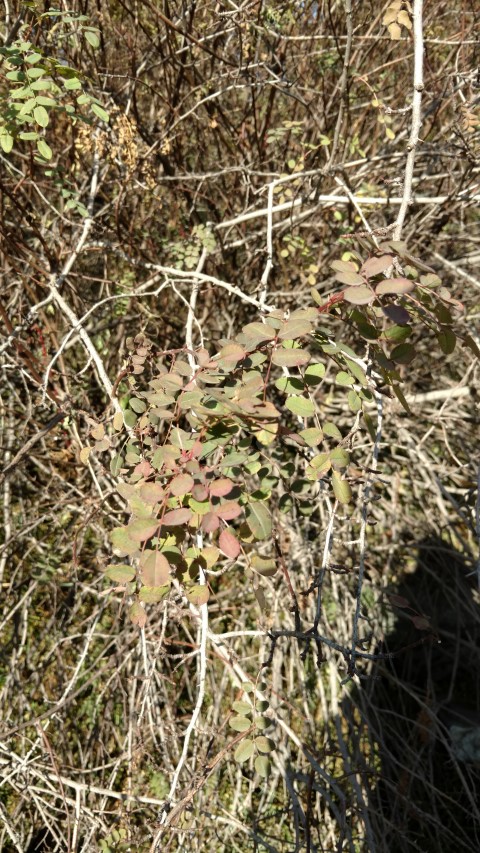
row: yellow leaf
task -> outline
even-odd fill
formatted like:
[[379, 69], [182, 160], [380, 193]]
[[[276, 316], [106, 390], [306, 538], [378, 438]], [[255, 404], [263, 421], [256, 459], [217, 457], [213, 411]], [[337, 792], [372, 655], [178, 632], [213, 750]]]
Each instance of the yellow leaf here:
[[391, 40], [399, 40], [401, 37], [401, 30], [400, 26], [396, 23], [391, 23], [388, 27], [388, 28], [390, 35]]
[[91, 447], [87, 446], [81, 449], [80, 454], [80, 460], [85, 466], [88, 462], [89, 456], [91, 451]]
[[397, 19], [397, 23], [403, 26], [409, 30], [413, 29], [412, 28], [412, 23], [408, 14], [407, 10], [403, 10], [398, 13]]

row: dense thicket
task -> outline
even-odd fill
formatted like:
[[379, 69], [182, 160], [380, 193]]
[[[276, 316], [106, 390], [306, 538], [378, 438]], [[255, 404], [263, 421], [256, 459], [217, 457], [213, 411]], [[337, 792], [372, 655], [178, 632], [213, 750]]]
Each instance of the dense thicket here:
[[479, 848], [478, 780], [480, 721], [477, 679], [480, 518], [478, 453], [478, 172], [479, 134], [474, 2], [440, 2], [164, 2], [88, 0], [62, 4], [7, 1], [0, 51], [0, 312], [1, 541], [0, 787], [1, 848], [9, 851], [176, 850], [253, 851], [470, 851]]

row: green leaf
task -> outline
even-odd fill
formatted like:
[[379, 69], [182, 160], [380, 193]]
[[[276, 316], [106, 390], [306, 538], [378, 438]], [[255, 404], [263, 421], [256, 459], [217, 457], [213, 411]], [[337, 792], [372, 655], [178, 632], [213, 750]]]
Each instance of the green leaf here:
[[254, 745], [253, 740], [247, 738], [240, 743], [235, 750], [234, 755], [235, 760], [239, 763], [243, 763], [250, 759], [253, 754], [254, 750]]
[[314, 447], [321, 443], [323, 439], [323, 432], [321, 428], [317, 427], [313, 427], [302, 430], [299, 434], [309, 447]]
[[342, 448], [338, 447], [329, 453], [332, 464], [335, 468], [343, 469], [347, 467], [350, 461], [349, 453]]
[[287, 394], [303, 394], [305, 390], [305, 385], [302, 379], [297, 377], [283, 376], [276, 380], [275, 385], [277, 389]]
[[85, 38], [88, 42], [94, 49], [98, 48], [100, 44], [100, 40], [99, 35], [97, 30], [89, 29], [85, 29], [84, 34]]
[[387, 340], [393, 342], [397, 344], [404, 342], [412, 333], [412, 328], [409, 326], [403, 326], [395, 325], [390, 328], [385, 330], [384, 335]]
[[242, 701], [236, 701], [232, 703], [232, 709], [236, 711], [240, 715], [244, 716], [252, 713], [253, 709], [252, 705], [246, 702]]
[[3, 130], [3, 132], [0, 138], [0, 145], [2, 149], [6, 154], [10, 153], [13, 147], [14, 139], [12, 135], [7, 132], [8, 131]]
[[107, 111], [98, 104], [92, 103], [90, 107], [91, 111], [99, 118], [106, 123], [110, 122], [109, 121], [109, 115]]
[[307, 470], [307, 474], [312, 480], [321, 479], [331, 469], [331, 462], [329, 454], [325, 453], [321, 453], [314, 457], [311, 460]]
[[81, 81], [78, 78], [74, 77], [72, 78], [65, 79], [62, 81], [64, 88], [68, 91], [81, 89], [82, 87]]
[[132, 581], [135, 577], [136, 572], [132, 566], [125, 564], [112, 565], [107, 565], [105, 572], [105, 576], [111, 580], [123, 584]]
[[117, 527], [119, 528], [114, 528], [110, 535], [114, 553], [120, 556], [130, 556], [137, 552], [138, 548], [138, 542], [133, 541], [129, 536], [128, 531], [126, 527]]
[[390, 358], [395, 362], [401, 364], [408, 364], [414, 359], [415, 355], [415, 349], [413, 345], [408, 343], [404, 343], [395, 347], [390, 354]]
[[135, 413], [140, 414], [145, 413], [147, 406], [144, 400], [134, 397], [129, 400], [129, 406]]
[[27, 69], [26, 74], [27, 75], [29, 79], [35, 79], [41, 77], [44, 73], [45, 75], [45, 69], [43, 68], [32, 68], [34, 67]]
[[[242, 732], [246, 731], [251, 727], [252, 723], [247, 717], [242, 715], [243, 716], [236, 716], [232, 717], [229, 721], [229, 726], [234, 730], [238, 732]], [[248, 711], [249, 712], [252, 710], [249, 706]], [[246, 704], [245, 702], [241, 704]]]
[[264, 753], [269, 753], [275, 750], [275, 745], [274, 741], [267, 737], [263, 735], [255, 738], [255, 745], [259, 752]]
[[274, 558], [263, 557], [257, 554], [253, 554], [251, 557], [251, 567], [259, 574], [264, 577], [270, 577], [276, 574], [278, 567]]
[[57, 105], [55, 100], [51, 98], [44, 96], [39, 95], [36, 98], [37, 105], [38, 104], [43, 106], [54, 107]]
[[452, 353], [455, 349], [456, 345], [456, 336], [450, 328], [445, 326], [437, 335], [437, 339], [441, 349], [444, 354], [448, 355]]
[[335, 380], [338, 385], [343, 386], [350, 386], [354, 384], [355, 380], [353, 376], [348, 373], [344, 371], [339, 371], [336, 376]]
[[342, 504], [348, 504], [352, 498], [351, 488], [348, 482], [342, 478], [338, 472], [333, 471], [332, 476], [332, 484], [335, 497]]
[[269, 776], [271, 767], [270, 761], [266, 755], [258, 755], [256, 758], [254, 763], [255, 769], [259, 776], [266, 779]]
[[154, 587], [143, 586], [138, 593], [139, 600], [148, 603], [157, 603], [163, 599], [168, 593], [171, 587], [171, 584], [167, 584], [162, 586]]
[[364, 370], [356, 363], [347, 358], [345, 361], [349, 371], [362, 386], [365, 387], [369, 384]]
[[352, 412], [357, 413], [361, 408], [362, 404], [361, 399], [358, 395], [354, 390], [350, 390], [348, 394], [348, 405]]
[[248, 525], [254, 537], [259, 540], [267, 539], [271, 536], [272, 528], [272, 523], [270, 514], [265, 504], [260, 502], [252, 502], [246, 506], [246, 517]]
[[324, 435], [331, 437], [340, 441], [342, 438], [341, 432], [335, 424], [331, 422], [326, 422], [323, 426]]
[[50, 160], [52, 157], [52, 153], [53, 153], [51, 149], [44, 139], [38, 139], [37, 144], [37, 148], [40, 155], [46, 160]]
[[124, 464], [124, 459], [122, 455], [117, 454], [110, 460], [110, 471], [113, 477], [117, 477]]
[[32, 53], [25, 57], [25, 62], [32, 65], [37, 63], [38, 62], [43, 58], [41, 54], [39, 53]]
[[394, 384], [392, 386], [393, 391], [398, 399], [402, 406], [408, 414], [412, 414], [411, 410], [402, 391], [400, 387]]
[[298, 396], [292, 396], [287, 398], [285, 406], [293, 413], [303, 418], [312, 416], [315, 411], [315, 405], [310, 399]]
[[40, 127], [45, 128], [49, 122], [49, 118], [48, 113], [44, 106], [41, 105], [34, 108], [33, 112], [34, 118], [36, 122]]
[[191, 603], [198, 607], [203, 605], [207, 603], [209, 598], [209, 591], [207, 585], [194, 585], [186, 590], [186, 596], [190, 603]]
[[325, 374], [325, 365], [322, 363], [316, 363], [314, 364], [310, 364], [305, 370], [304, 375], [304, 379], [307, 385], [314, 386], [320, 384]]

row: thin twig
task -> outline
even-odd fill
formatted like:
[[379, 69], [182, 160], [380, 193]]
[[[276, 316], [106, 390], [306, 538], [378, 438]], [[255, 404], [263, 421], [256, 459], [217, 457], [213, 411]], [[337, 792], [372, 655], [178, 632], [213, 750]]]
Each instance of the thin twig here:
[[423, 22], [422, 18], [423, 8], [423, 0], [414, 0], [412, 14], [413, 20], [414, 66], [411, 128], [407, 148], [407, 157], [404, 176], [404, 191], [392, 238], [396, 241], [400, 240], [404, 223], [408, 208], [412, 201], [412, 193], [413, 175], [416, 152], [422, 120], [421, 114], [422, 100], [422, 95], [424, 87], [423, 74], [423, 56], [424, 52], [423, 37]]

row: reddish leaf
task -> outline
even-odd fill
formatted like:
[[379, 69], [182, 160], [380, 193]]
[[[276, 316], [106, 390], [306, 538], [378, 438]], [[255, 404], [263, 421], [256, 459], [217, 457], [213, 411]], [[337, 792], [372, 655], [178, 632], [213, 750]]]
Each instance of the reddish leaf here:
[[276, 334], [275, 330], [269, 325], [259, 322], [254, 322], [246, 325], [242, 330], [243, 334], [251, 340], [251, 343], [256, 344], [270, 340], [274, 338]]
[[197, 501], [202, 502], [208, 498], [209, 494], [209, 489], [204, 485], [199, 483], [194, 486], [192, 490], [192, 497]]
[[396, 278], [388, 279], [376, 285], [375, 290], [377, 295], [394, 294], [403, 294], [411, 292], [415, 288], [415, 283], [412, 281], [403, 277]]
[[335, 260], [330, 264], [330, 268], [336, 272], [357, 272], [357, 268], [356, 264], [350, 261]]
[[227, 528], [221, 532], [219, 539], [219, 547], [224, 554], [231, 559], [235, 559], [240, 552], [241, 548], [239, 542], [231, 531]]
[[242, 346], [237, 343], [229, 343], [220, 350], [218, 361], [222, 363], [231, 364], [235, 365], [247, 355], [247, 351]]
[[146, 504], [153, 505], [161, 501], [164, 496], [164, 491], [160, 483], [154, 482], [150, 482], [142, 485], [139, 490], [140, 497]]
[[147, 616], [143, 608], [139, 602], [135, 602], [131, 607], [129, 611], [129, 615], [132, 623], [143, 629], [147, 621]]
[[371, 288], [365, 285], [355, 286], [347, 287], [343, 292], [344, 299], [351, 304], [360, 305], [369, 304], [374, 300], [375, 296]]
[[361, 267], [361, 272], [368, 278], [373, 277], [387, 270], [393, 264], [393, 256], [387, 254], [376, 257], [369, 258]]
[[175, 476], [170, 484], [170, 491], [173, 496], [183, 496], [191, 492], [191, 490], [194, 485], [194, 479], [190, 474], [185, 473]]
[[135, 467], [134, 473], [139, 474], [143, 477], [148, 477], [153, 473], [153, 469], [148, 459], [142, 459], [142, 461], [138, 463]]
[[365, 280], [363, 276], [355, 272], [343, 272], [341, 273], [337, 273], [335, 277], [338, 281], [344, 284], [351, 286], [359, 286], [364, 284]]
[[308, 352], [302, 349], [285, 349], [276, 349], [272, 356], [272, 361], [276, 366], [295, 367], [307, 364], [310, 360], [311, 356]]
[[170, 579], [170, 566], [165, 556], [161, 553], [150, 550], [143, 554], [140, 562], [141, 566], [142, 579], [146, 586], [153, 587], [162, 586], [168, 583]]
[[218, 517], [215, 512], [209, 512], [203, 516], [201, 523], [201, 529], [206, 533], [211, 533], [215, 531], [219, 528], [220, 522]]
[[215, 506], [214, 511], [218, 517], [224, 520], [231, 520], [237, 518], [241, 514], [242, 510], [239, 504], [235, 501], [227, 501], [219, 506]]
[[146, 541], [154, 535], [158, 528], [160, 523], [158, 519], [143, 519], [139, 518], [130, 523], [127, 528], [128, 536], [133, 540], [137, 542], [142, 542]]
[[209, 491], [211, 496], [219, 497], [223, 497], [230, 493], [234, 487], [234, 483], [230, 479], [226, 478], [221, 478], [213, 481], [209, 484]]
[[186, 524], [190, 519], [192, 515], [192, 510], [186, 507], [173, 510], [166, 513], [161, 521], [162, 525], [169, 526], [180, 526]]
[[278, 335], [279, 339], [284, 340], [297, 339], [311, 332], [313, 328], [313, 324], [309, 320], [303, 319], [290, 319], [280, 328]]

